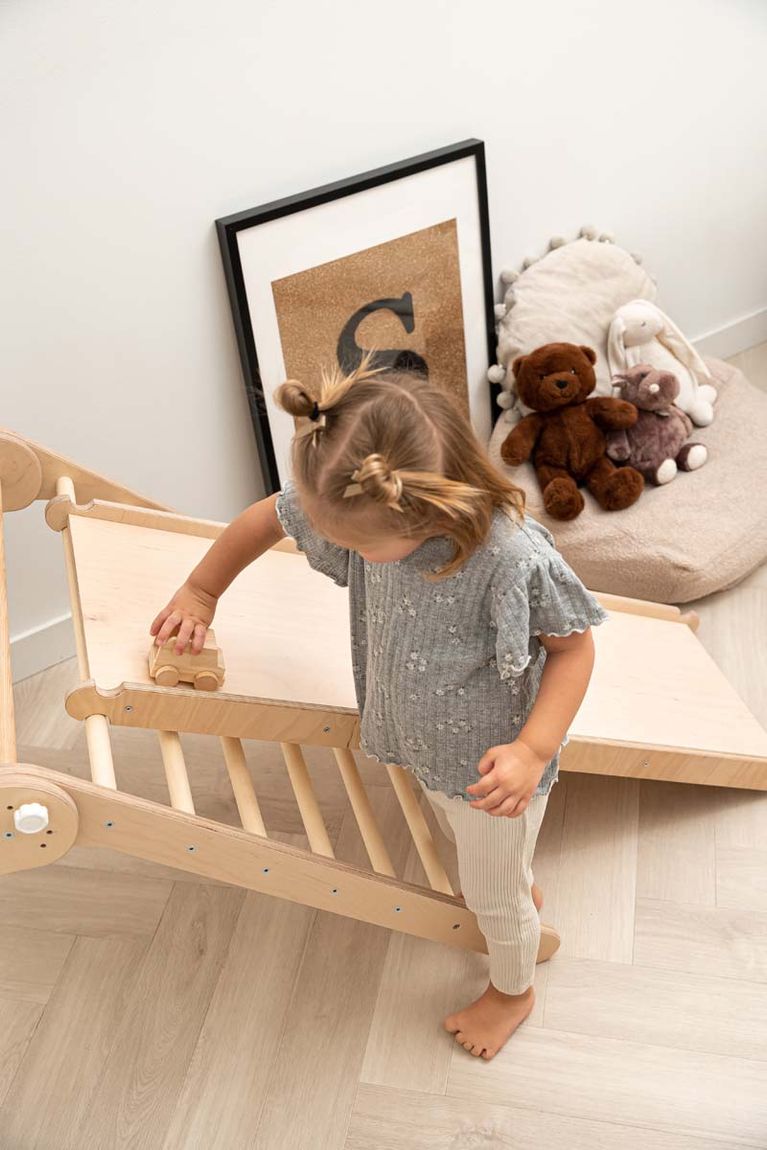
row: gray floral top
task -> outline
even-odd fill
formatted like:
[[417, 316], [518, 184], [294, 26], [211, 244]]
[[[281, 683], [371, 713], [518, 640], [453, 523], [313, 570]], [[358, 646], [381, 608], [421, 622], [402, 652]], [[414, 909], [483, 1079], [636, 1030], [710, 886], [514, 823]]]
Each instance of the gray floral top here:
[[[464, 787], [478, 780], [476, 764], [489, 747], [515, 740], [536, 699], [547, 654], [538, 638], [539, 634], [562, 636], [602, 623], [608, 616], [555, 549], [551, 533], [527, 516], [522, 525], [498, 509], [486, 540], [456, 574], [433, 583], [423, 576], [441, 567], [453, 553], [453, 543], [444, 535], [428, 539], [408, 557], [391, 563], [368, 563], [356, 552], [337, 547], [315, 532], [303, 513], [294, 484], [289, 480], [277, 499], [277, 513], [284, 530], [305, 553], [311, 566], [349, 589], [353, 671], [361, 720], [361, 748], [379, 761], [406, 766], [429, 788], [468, 800]], [[558, 776], [559, 750], [546, 768], [536, 793], [547, 794]]]

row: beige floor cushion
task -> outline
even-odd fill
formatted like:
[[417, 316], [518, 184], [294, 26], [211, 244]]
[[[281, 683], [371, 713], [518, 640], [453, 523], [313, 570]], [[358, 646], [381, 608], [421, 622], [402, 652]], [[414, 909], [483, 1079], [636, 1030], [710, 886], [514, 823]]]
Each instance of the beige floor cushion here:
[[564, 523], [551, 519], [543, 508], [541, 492], [531, 464], [509, 469], [500, 459], [500, 447], [512, 424], [503, 415], [496, 425], [489, 448], [494, 462], [526, 491], [528, 512], [552, 531], [561, 552], [585, 584], [594, 590], [669, 603], [684, 603], [735, 584], [767, 558], [767, 394], [754, 387], [738, 370], [718, 360], [707, 360], [719, 392], [714, 423], [705, 428], [696, 428], [693, 437], [709, 447], [709, 462], [699, 471], [679, 475], [670, 484], [657, 488], [648, 485], [637, 504], [622, 512], [603, 512], [586, 491], [586, 508], [575, 521]]

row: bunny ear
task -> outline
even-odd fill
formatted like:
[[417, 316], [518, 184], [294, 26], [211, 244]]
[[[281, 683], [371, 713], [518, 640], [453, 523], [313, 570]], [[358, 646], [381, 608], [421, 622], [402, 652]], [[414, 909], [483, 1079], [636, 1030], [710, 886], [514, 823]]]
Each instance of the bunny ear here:
[[656, 337], [660, 343], [664, 346], [683, 364], [692, 372], [700, 383], [710, 379], [710, 375], [701, 357], [684, 336], [681, 331], [665, 313], [656, 308], [663, 322], [663, 327]]
[[608, 354], [608, 362], [611, 373], [619, 373], [626, 368], [626, 353], [623, 339], [626, 328], [625, 320], [619, 315], [615, 315], [609, 327], [607, 350]]

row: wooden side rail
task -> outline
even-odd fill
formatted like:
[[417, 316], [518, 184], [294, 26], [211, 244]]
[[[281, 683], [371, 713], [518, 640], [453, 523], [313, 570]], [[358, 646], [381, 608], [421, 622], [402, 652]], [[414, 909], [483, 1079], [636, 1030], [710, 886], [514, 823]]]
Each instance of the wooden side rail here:
[[24, 507], [35, 500], [48, 500], [60, 493], [58, 489], [58, 480], [66, 475], [76, 482], [81, 497], [87, 500], [99, 497], [146, 508], [162, 510], [170, 510], [163, 505], [76, 463], [64, 456], [52, 451], [33, 441], [5, 429], [0, 429], [0, 471], [4, 470], [2, 461], [12, 455], [15, 464], [22, 459], [22, 466], [16, 465], [14, 475], [15, 486], [24, 490], [24, 501], [15, 503], [16, 508]]
[[[450, 897], [234, 827], [118, 791], [110, 791], [91, 782], [45, 768], [25, 765], [11, 768], [0, 767], [0, 835], [12, 821], [12, 813], [5, 808], [27, 802], [43, 802], [50, 812], [51, 846], [41, 850], [39, 836], [30, 834], [0, 841], [0, 874], [8, 874], [53, 860], [57, 846], [103, 847], [287, 900], [466, 949], [486, 951], [486, 944], [473, 915], [460, 901]], [[539, 957], [549, 957], [558, 940], [555, 932], [545, 930]]]

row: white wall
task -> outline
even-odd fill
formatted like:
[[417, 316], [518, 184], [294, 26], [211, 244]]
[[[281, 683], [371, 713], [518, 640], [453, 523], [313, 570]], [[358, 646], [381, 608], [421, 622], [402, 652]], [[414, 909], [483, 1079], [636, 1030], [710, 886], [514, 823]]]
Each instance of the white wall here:
[[[658, 276], [663, 305], [693, 337], [767, 307], [767, 131], [767, 14], [761, 0], [581, 0], [453, 2], [446, 0], [393, 0], [375, 6], [347, 0], [217, 0], [20, 0], [0, 6], [0, 226], [2, 233], [0, 352], [2, 423], [189, 513], [228, 518], [262, 491], [212, 223], [215, 217], [475, 134], [486, 140], [495, 271], [541, 250], [552, 233], [572, 234], [586, 221], [610, 230]], [[58, 541], [42, 527], [39, 510], [15, 515], [8, 528], [14, 633], [38, 628], [68, 611]], [[33, 669], [22, 657], [17, 674]]]

